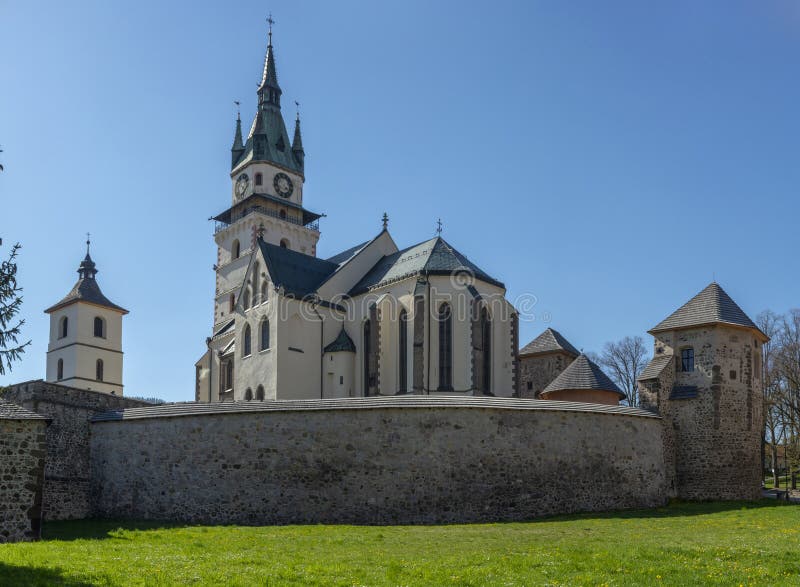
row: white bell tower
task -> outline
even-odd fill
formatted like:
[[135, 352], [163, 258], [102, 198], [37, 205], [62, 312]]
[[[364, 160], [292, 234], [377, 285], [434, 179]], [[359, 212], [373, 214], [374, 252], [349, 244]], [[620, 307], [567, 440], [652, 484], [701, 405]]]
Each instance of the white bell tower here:
[[128, 311], [114, 304], [103, 295], [96, 280], [97, 269], [89, 253], [90, 242], [87, 235], [87, 252], [78, 269], [79, 279], [70, 292], [60, 301], [44, 311], [50, 315], [50, 335], [47, 356], [46, 381], [73, 387], [123, 396], [122, 318]]

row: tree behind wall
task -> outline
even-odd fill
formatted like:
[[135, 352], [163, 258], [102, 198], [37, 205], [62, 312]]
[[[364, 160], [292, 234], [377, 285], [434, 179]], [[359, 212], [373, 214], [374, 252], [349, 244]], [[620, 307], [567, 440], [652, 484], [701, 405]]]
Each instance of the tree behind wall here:
[[648, 361], [648, 351], [641, 336], [632, 337], [628, 336], [616, 342], [606, 342], [599, 357], [599, 362], [610, 378], [626, 393], [628, 405], [636, 407], [640, 405], [637, 380]]
[[14, 244], [8, 258], [0, 264], [0, 376], [11, 370], [13, 362], [19, 360], [24, 351], [25, 347], [29, 345], [30, 341], [19, 344], [18, 339], [25, 320], [16, 318], [22, 303], [22, 288], [18, 286], [16, 278], [17, 267], [16, 262], [17, 254], [20, 248], [20, 244]]

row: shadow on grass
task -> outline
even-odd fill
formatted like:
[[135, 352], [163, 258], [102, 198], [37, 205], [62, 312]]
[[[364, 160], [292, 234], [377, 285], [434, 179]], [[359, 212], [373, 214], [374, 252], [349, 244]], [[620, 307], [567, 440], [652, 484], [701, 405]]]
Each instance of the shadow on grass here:
[[[467, 522], [460, 524], [449, 522], [438, 524], [387, 524], [383, 525], [371, 524], [298, 524], [295, 526], [348, 526], [369, 527], [392, 526], [447, 526], [492, 524], [549, 522], [602, 519], [650, 519], [688, 517], [728, 512], [786, 507], [794, 507], [786, 502], [770, 499], [763, 499], [758, 501], [694, 502], [674, 502], [661, 508], [564, 514], [519, 520], [498, 519]], [[208, 526], [231, 526], [231, 524], [194, 524], [168, 521], [88, 519], [84, 520], [47, 522], [43, 528], [43, 540], [53, 540], [68, 541], [85, 539], [89, 540], [118, 539], [127, 537], [117, 535], [117, 531], [143, 531]]]
[[0, 585], [17, 586], [45, 586], [49, 587], [55, 585], [67, 587], [85, 587], [93, 584], [65, 577], [59, 569], [29, 567], [10, 565], [0, 561]]

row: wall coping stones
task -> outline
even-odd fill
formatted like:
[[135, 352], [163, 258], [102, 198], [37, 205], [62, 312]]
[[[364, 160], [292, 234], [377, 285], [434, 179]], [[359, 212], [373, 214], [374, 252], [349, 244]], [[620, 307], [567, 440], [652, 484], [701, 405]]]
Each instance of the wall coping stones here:
[[327, 399], [260, 401], [245, 401], [210, 403], [189, 402], [109, 411], [92, 416], [91, 422], [96, 423], [143, 419], [262, 412], [321, 411], [398, 408], [409, 409], [452, 408], [544, 411], [581, 412], [660, 419], [658, 414], [637, 408], [577, 402], [508, 398], [425, 396], [407, 395], [403, 396]]

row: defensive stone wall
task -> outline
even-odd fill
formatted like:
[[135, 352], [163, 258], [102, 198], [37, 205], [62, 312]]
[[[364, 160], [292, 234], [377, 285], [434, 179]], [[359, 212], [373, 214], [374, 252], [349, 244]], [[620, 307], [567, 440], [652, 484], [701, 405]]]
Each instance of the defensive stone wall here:
[[38, 539], [40, 535], [42, 516], [42, 498], [46, 444], [45, 439], [46, 419], [12, 404], [8, 404], [0, 400], [0, 543]]
[[52, 419], [46, 433], [47, 455], [45, 466], [44, 499], [44, 518], [48, 520], [79, 519], [87, 517], [90, 511], [89, 494], [89, 419], [98, 413], [130, 407], [149, 406], [149, 403], [95, 391], [90, 391], [37, 380], [9, 386], [3, 393], [2, 398]]
[[254, 524], [325, 523], [393, 524], [522, 520], [559, 513], [663, 506], [666, 498], [661, 419], [650, 412], [626, 407], [517, 399], [409, 397], [270, 402], [237, 402], [214, 404], [176, 404], [100, 414], [93, 419], [91, 439], [91, 483], [93, 514], [107, 517], [169, 519], [189, 522]]

